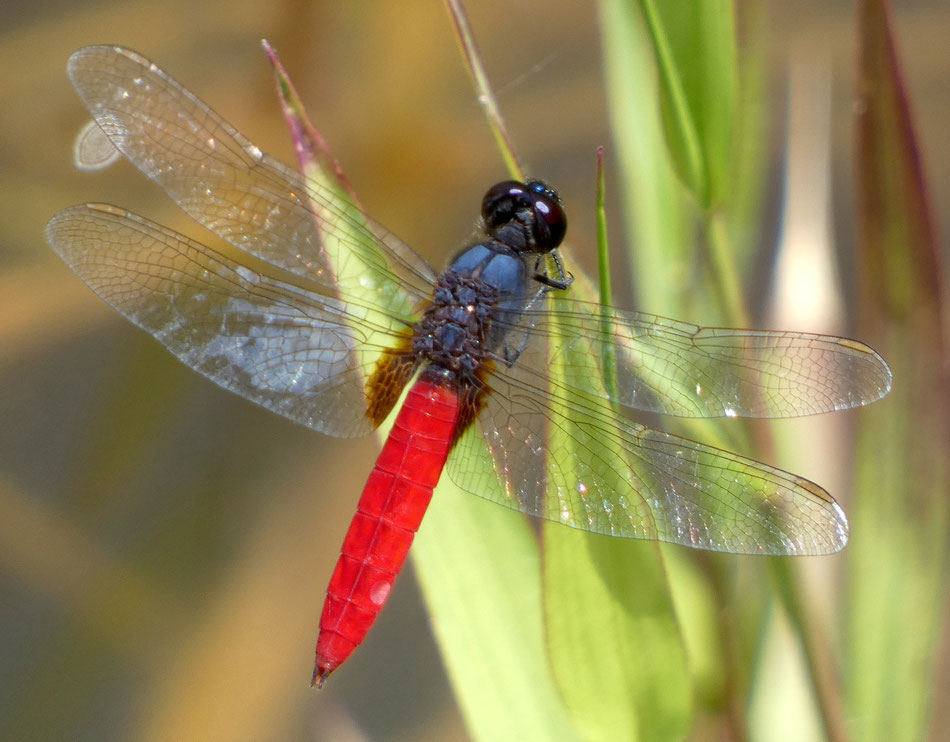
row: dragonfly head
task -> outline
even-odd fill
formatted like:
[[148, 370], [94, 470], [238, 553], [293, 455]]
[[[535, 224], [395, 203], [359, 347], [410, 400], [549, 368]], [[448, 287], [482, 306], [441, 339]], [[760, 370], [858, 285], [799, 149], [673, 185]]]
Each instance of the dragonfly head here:
[[[513, 227], [520, 231], [525, 250], [536, 252], [550, 252], [560, 245], [566, 233], [567, 220], [558, 193], [540, 180], [530, 180], [526, 183], [510, 180], [498, 183], [490, 188], [483, 199], [482, 215], [489, 233], [494, 237], [504, 230], [509, 237]], [[517, 249], [519, 245], [511, 245]]]

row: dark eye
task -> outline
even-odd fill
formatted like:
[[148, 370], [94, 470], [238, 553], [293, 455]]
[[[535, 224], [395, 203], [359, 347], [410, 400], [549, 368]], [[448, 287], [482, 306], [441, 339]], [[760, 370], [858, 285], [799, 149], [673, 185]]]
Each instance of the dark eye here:
[[512, 220], [516, 210], [526, 205], [526, 188], [525, 184], [512, 180], [498, 183], [491, 187], [484, 196], [482, 207], [482, 215], [489, 229], [493, 230]]
[[560, 244], [566, 234], [566, 218], [556, 191], [540, 181], [529, 181], [525, 183], [512, 180], [499, 183], [490, 188], [483, 199], [482, 214], [489, 231], [493, 232], [514, 219], [517, 211], [530, 208], [533, 216], [530, 224], [523, 224], [531, 229], [534, 245], [540, 251], [551, 251]]
[[536, 217], [535, 230], [535, 238], [538, 248], [543, 251], [550, 251], [559, 246], [563, 240], [566, 233], [566, 216], [560, 202], [560, 198], [555, 190], [539, 181], [530, 181], [526, 184]]

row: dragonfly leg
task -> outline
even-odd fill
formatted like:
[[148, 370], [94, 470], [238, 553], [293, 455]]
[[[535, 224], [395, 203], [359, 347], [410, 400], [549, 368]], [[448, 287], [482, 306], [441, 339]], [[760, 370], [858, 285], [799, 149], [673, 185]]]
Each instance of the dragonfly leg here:
[[558, 277], [554, 278], [548, 275], [542, 268], [542, 262], [544, 259], [544, 255], [540, 255], [537, 260], [535, 267], [535, 272], [533, 278], [544, 286], [548, 290], [563, 290], [568, 288], [574, 281], [574, 276], [568, 272], [565, 272], [564, 268], [557, 250], [554, 250], [550, 253], [553, 258], [557, 267]]

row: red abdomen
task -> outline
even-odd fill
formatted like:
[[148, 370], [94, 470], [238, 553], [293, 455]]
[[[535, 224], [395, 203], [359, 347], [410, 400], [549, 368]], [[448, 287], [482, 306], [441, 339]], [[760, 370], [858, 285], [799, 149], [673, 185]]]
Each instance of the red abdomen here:
[[319, 685], [343, 662], [362, 641], [385, 602], [400, 570], [438, 482], [454, 437], [459, 407], [458, 396], [453, 384], [439, 384], [439, 379], [424, 373], [410, 390], [366, 484], [329, 585], [320, 623], [313, 683]]

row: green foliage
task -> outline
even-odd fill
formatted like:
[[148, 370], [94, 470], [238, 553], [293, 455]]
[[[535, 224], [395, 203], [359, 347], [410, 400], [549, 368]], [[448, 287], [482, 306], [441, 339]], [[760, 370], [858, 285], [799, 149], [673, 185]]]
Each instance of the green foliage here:
[[[894, 411], [893, 400], [863, 414], [861, 421], [879, 420], [872, 435], [864, 432], [856, 460], [859, 502], [855, 509], [855, 544], [851, 547], [848, 622], [837, 619], [831, 632], [818, 620], [795, 563], [746, 560], [677, 553], [668, 572], [661, 546], [601, 539], [545, 523], [540, 556], [547, 649], [552, 674], [573, 727], [585, 739], [674, 739], [683, 737], [696, 718], [721, 716], [734, 737], [743, 738], [750, 722], [759, 734], [772, 727], [796, 737], [766, 698], [795, 698], [802, 714], [833, 740], [855, 731], [857, 739], [918, 738], [926, 721], [930, 675], [918, 669], [934, 651], [939, 599], [946, 582], [946, 509], [927, 499], [929, 524], [907, 512], [898, 519], [908, 452], [876, 456], [872, 442], [882, 436], [913, 445], [913, 428]], [[633, 281], [644, 308], [664, 314], [744, 325], [750, 321], [741, 280], [756, 231], [764, 174], [763, 61], [756, 38], [748, 42], [739, 72], [735, 10], [726, 0], [664, 2], [604, 0], [600, 5], [606, 84], [620, 169], [618, 180], [628, 226]], [[787, 689], [760, 684], [777, 682], [773, 654], [764, 648], [776, 641], [776, 626], [787, 626], [799, 665]], [[530, 665], [547, 703], [551, 680], [537, 662], [536, 645], [529, 641], [504, 669], [517, 677]], [[884, 137], [873, 144], [901, 167], [913, 163], [912, 148], [894, 153], [891, 146], [911, 129], [882, 126]], [[946, 492], [946, 452], [934, 450], [927, 491]], [[885, 181], [871, 199], [914, 215], [914, 194], [901, 205]], [[847, 625], [849, 638], [844, 667], [836, 669], [832, 638]], [[698, 421], [685, 430], [706, 440], [717, 440], [724, 428]], [[468, 708], [476, 696], [471, 679], [456, 671], [457, 691]], [[745, 10], [746, 30], [756, 31], [757, 11]], [[486, 637], [506, 632], [504, 625], [486, 622]], [[914, 357], [913, 349], [895, 343], [897, 357]], [[760, 699], [754, 721], [745, 721], [752, 699]], [[486, 739], [484, 719], [469, 722]], [[892, 282], [887, 286], [899, 297], [909, 290]], [[768, 428], [759, 425], [755, 438], [768, 440]], [[892, 276], [910, 278], [911, 270], [895, 270]], [[525, 553], [535, 554], [534, 543], [526, 540]], [[869, 325], [867, 339], [882, 341]], [[925, 389], [932, 393], [935, 381], [927, 376]], [[840, 673], [845, 677], [847, 693], [837, 684]], [[903, 246], [897, 238], [891, 249], [898, 255]]]
[[941, 612], [945, 611], [950, 557], [950, 511], [946, 495], [950, 488], [950, 400], [945, 296], [930, 197], [890, 16], [885, 2], [866, 0], [858, 3], [857, 28], [859, 45], [856, 185], [860, 280], [859, 326], [880, 338], [897, 380], [892, 398], [868, 411], [859, 438], [852, 526], [863, 537], [854, 539], [848, 566], [844, 680], [847, 707], [855, 740], [915, 740], [928, 736], [929, 717], [934, 699], [934, 661], [939, 656]]

